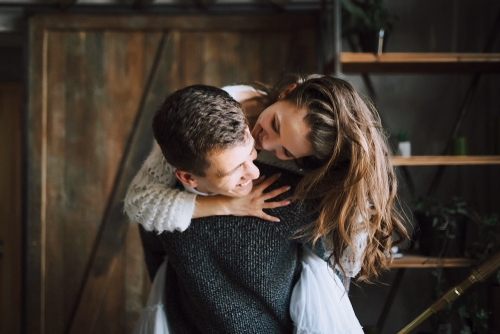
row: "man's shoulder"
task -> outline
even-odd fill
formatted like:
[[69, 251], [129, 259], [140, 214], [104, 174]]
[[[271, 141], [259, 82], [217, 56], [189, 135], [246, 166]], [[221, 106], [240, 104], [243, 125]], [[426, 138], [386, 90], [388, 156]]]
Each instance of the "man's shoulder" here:
[[265, 162], [255, 161], [255, 165], [259, 168], [260, 174], [266, 176], [266, 178], [272, 175], [279, 173], [282, 175], [275, 183], [279, 188], [284, 183], [293, 187], [297, 185], [302, 179], [304, 176], [288, 169], [282, 168], [272, 165], [266, 164]]

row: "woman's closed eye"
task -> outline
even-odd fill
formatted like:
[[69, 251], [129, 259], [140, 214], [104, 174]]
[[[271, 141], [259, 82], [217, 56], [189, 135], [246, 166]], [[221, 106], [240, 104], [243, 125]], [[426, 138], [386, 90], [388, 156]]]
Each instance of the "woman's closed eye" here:
[[272, 127], [274, 131], [278, 134], [279, 134], [279, 130], [278, 123], [276, 116], [275, 116], [272, 123]]

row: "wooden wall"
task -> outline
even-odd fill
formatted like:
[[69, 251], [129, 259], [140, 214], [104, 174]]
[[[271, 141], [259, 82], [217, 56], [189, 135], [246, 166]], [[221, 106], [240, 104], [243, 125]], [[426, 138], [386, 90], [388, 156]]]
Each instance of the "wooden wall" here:
[[152, 114], [167, 94], [186, 85], [201, 83], [219, 86], [254, 80], [273, 83], [285, 72], [294, 71], [313, 72], [316, 68], [316, 18], [310, 15], [236, 16], [148, 16], [142, 17], [49, 15], [33, 17], [30, 22], [28, 137], [28, 255], [26, 322], [28, 333], [130, 333], [139, 316], [149, 288], [136, 224], [128, 222], [123, 214], [122, 201], [126, 186], [148, 153], [152, 142], [150, 123]]
[[0, 83], [0, 304], [0, 333], [21, 333], [21, 301], [22, 225], [22, 148], [23, 90], [21, 83], [12, 83]]

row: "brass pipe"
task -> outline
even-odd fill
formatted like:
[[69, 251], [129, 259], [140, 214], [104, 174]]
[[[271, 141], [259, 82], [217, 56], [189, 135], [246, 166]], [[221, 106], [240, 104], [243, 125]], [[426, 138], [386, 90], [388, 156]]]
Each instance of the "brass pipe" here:
[[448, 304], [454, 301], [464, 294], [467, 289], [474, 284], [480, 282], [484, 282], [487, 278], [500, 269], [500, 251], [493, 255], [476, 268], [472, 269], [470, 275], [462, 282], [458, 285], [452, 288], [416, 318], [405, 327], [398, 332], [398, 334], [406, 334], [415, 328], [431, 315], [436, 313]]

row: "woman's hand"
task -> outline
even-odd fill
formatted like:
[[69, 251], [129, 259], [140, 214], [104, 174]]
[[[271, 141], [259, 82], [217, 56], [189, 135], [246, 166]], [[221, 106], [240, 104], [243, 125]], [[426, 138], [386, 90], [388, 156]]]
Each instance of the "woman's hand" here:
[[290, 186], [284, 186], [266, 193], [263, 191], [279, 178], [281, 174], [276, 174], [266, 179], [263, 177], [253, 181], [253, 189], [249, 194], [243, 197], [230, 197], [218, 195], [209, 197], [197, 196], [193, 218], [197, 218], [215, 215], [253, 216], [273, 222], [279, 222], [279, 219], [264, 212], [263, 209], [269, 209], [286, 206], [290, 204], [290, 200], [285, 200], [273, 202], [265, 202], [289, 190]]
[[230, 214], [237, 216], [253, 216], [273, 222], [280, 222], [278, 218], [271, 216], [264, 212], [263, 209], [269, 209], [286, 206], [290, 204], [290, 200], [285, 200], [273, 202], [266, 202], [266, 201], [278, 196], [289, 190], [290, 186], [284, 186], [266, 193], [263, 192], [267, 188], [279, 178], [281, 174], [276, 174], [266, 179], [263, 177], [253, 181], [253, 189], [249, 194], [243, 197], [235, 198], [228, 198], [227, 206]]

